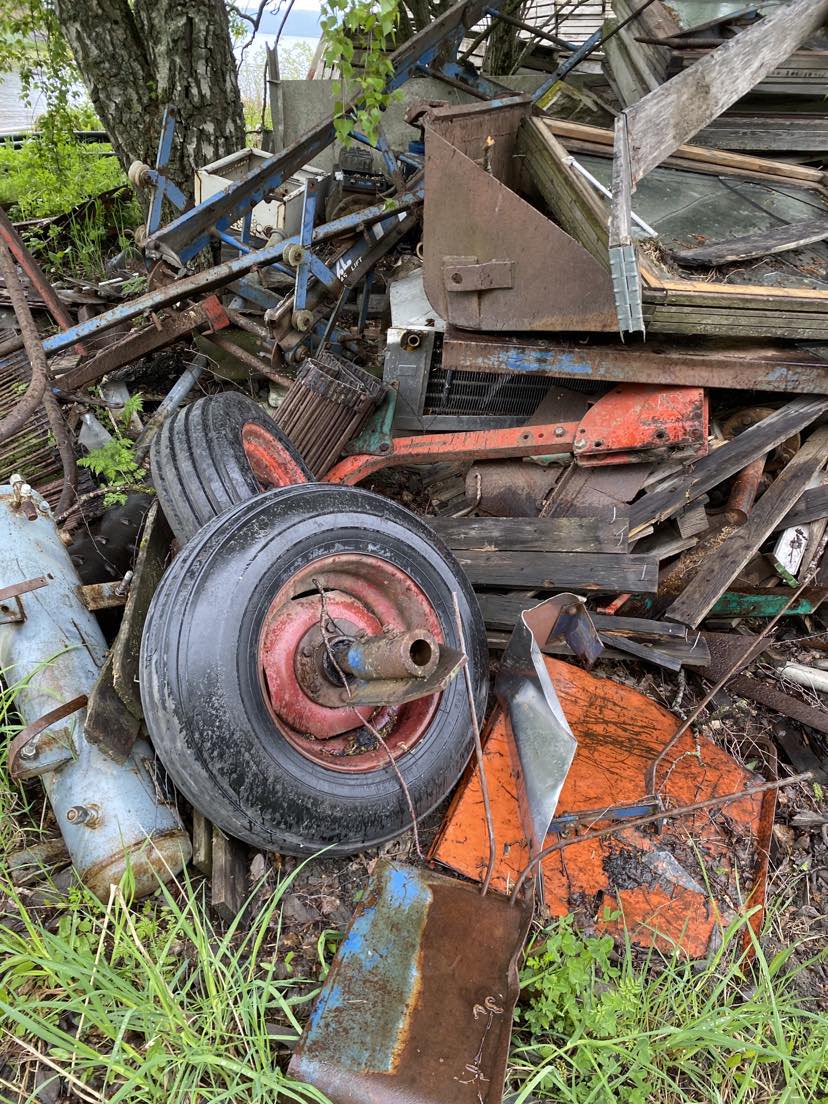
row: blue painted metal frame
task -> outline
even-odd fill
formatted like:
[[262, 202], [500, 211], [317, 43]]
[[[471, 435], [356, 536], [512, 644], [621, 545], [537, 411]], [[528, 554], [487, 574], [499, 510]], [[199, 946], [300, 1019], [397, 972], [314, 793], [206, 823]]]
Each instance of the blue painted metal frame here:
[[[304, 135], [290, 148], [262, 163], [241, 180], [232, 184], [149, 236], [146, 248], [150, 256], [164, 257], [177, 265], [193, 258], [209, 241], [211, 229], [225, 231], [251, 208], [334, 140], [335, 134], [332, 116]], [[457, 4], [395, 52], [391, 60], [396, 72], [386, 86], [389, 92], [399, 87], [424, 66], [436, 74], [441, 72], [475, 84], [486, 97], [503, 95], [502, 89], [454, 62], [466, 28], [478, 22], [488, 8], [499, 8], [505, 0], [471, 0]], [[359, 107], [355, 101], [350, 108]]]
[[[248, 253], [116, 305], [105, 312], [43, 340], [44, 351], [50, 355], [69, 347], [85, 337], [105, 332], [122, 322], [130, 321], [147, 313], [238, 280], [255, 269], [263, 268], [280, 261], [286, 248], [292, 244], [299, 244], [299, 235]], [[421, 206], [423, 198], [423, 179], [413, 183], [410, 190], [392, 200], [342, 217], [314, 229], [312, 237], [313, 244], [362, 228], [369, 228], [369, 235], [363, 235], [350, 251], [338, 260], [334, 276], [338, 284], [349, 282], [359, 270], [359, 262], [385, 233], [399, 222], [400, 216]], [[244, 289], [249, 295], [257, 294], [248, 287]], [[374, 231], [374, 224], [382, 228]]]
[[[305, 183], [299, 242], [304, 252], [301, 260], [296, 268], [296, 275], [294, 297], [294, 310], [305, 310], [307, 305], [308, 287], [312, 264], [315, 259], [311, 253], [311, 247], [318, 201], [318, 181], [310, 177]], [[325, 265], [325, 276], [332, 276]], [[317, 278], [322, 278], [314, 272]]]
[[163, 175], [163, 170], [170, 161], [176, 118], [176, 108], [172, 105], [167, 105], [164, 112], [156, 159], [155, 169], [145, 173], [144, 177], [151, 185], [151, 195], [146, 224], [148, 234], [152, 235], [160, 228], [163, 202], [165, 196], [172, 205], [182, 212], [185, 208], [188, 201], [180, 189]]

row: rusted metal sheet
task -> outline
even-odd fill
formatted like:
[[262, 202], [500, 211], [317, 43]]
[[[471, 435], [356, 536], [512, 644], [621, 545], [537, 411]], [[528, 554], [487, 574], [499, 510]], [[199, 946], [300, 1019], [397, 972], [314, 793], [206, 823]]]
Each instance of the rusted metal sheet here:
[[508, 332], [589, 330], [614, 331], [616, 325], [609, 272], [578, 242], [513, 190], [517, 182], [515, 139], [520, 121], [532, 108], [528, 98], [515, 98], [497, 106], [484, 103], [429, 112], [426, 128], [426, 178], [423, 237], [425, 290], [432, 307], [446, 320], [465, 329]]
[[335, 1104], [501, 1104], [513, 1009], [518, 993], [517, 961], [531, 920], [531, 905], [519, 901], [513, 908], [504, 897], [479, 894], [479, 888], [417, 868], [381, 863], [339, 950], [289, 1066], [289, 1074], [320, 1089]]
[[[667, 823], [659, 835], [648, 829], [626, 828], [607, 838], [575, 844], [547, 858], [542, 866], [544, 898], [553, 916], [575, 912], [583, 922], [622, 936], [625, 925], [636, 944], [669, 947], [678, 943], [689, 955], [702, 956], [717, 943], [721, 927], [728, 923], [763, 867], [758, 839], [763, 811], [762, 793], [731, 802], [722, 810], [702, 812]], [[645, 771], [677, 729], [676, 717], [635, 690], [549, 658], [546, 666], [579, 746], [558, 803], [558, 817], [597, 809], [589, 826], [604, 826], [607, 816], [599, 811], [646, 803]], [[527, 840], [516, 795], [521, 769], [506, 717], [497, 709], [489, 724], [484, 754], [486, 775], [492, 802], [497, 855], [491, 887], [499, 891], [513, 884], [528, 860]], [[660, 797], [668, 808], [743, 789], [755, 778], [713, 742], [688, 731], [675, 745], [663, 770]], [[488, 864], [488, 839], [480, 818], [481, 798], [479, 779], [474, 770], [460, 786], [431, 855], [439, 862], [471, 878], [482, 879]]]
[[682, 345], [648, 340], [646, 345], [629, 342], [576, 343], [558, 338], [511, 337], [506, 335], [473, 334], [449, 326], [443, 341], [442, 366], [446, 371], [456, 370], [499, 373], [508, 372], [552, 376], [563, 381], [633, 382], [811, 394], [828, 394], [828, 362], [807, 351], [752, 343], [734, 346], [693, 342]]

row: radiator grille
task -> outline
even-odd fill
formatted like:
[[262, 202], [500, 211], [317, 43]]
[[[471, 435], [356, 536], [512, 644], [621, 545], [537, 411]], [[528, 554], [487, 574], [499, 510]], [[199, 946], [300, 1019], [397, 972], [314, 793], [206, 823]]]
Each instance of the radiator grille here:
[[535, 376], [517, 376], [513, 374], [497, 374], [437, 368], [430, 371], [423, 409], [423, 415], [454, 415], [503, 416], [523, 419], [529, 418], [552, 385], [552, 381], [547, 378]]

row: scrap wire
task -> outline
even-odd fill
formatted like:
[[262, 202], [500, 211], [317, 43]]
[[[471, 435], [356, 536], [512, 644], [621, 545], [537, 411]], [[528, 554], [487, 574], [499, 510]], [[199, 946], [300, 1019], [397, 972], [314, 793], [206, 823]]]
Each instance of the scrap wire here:
[[489, 850], [489, 858], [486, 874], [481, 887], [481, 895], [485, 896], [493, 876], [496, 854], [495, 836], [480, 730], [469, 666], [469, 660], [457, 595], [454, 591], [453, 598], [455, 621], [460, 645], [466, 660], [463, 666], [465, 684], [471, 717], [476, 757], [487, 831]]
[[810, 780], [814, 776], [810, 770], [784, 779], [776, 780], [729, 794], [721, 795], [671, 810], [663, 810], [656, 813], [619, 822], [606, 828], [592, 831], [557, 842], [545, 847], [531, 858], [518, 877], [510, 898], [510, 904], [514, 905], [521, 887], [528, 874], [534, 869], [549, 855], [574, 845], [606, 837], [626, 830], [681, 817], [726, 804], [732, 801], [793, 785]]
[[[418, 857], [424, 859], [420, 843], [417, 818], [410, 791], [391, 751], [378, 729], [368, 720], [361, 713], [355, 706], [351, 706], [352, 711], [377, 740], [385, 753], [400, 785], [409, 810], [415, 850]], [[328, 623], [335, 626], [335, 621], [328, 615], [325, 591], [319, 581], [315, 576], [312, 581], [319, 591], [321, 600], [320, 627], [328, 658], [342, 682], [350, 698], [352, 694], [347, 677], [336, 660], [330, 641]]]

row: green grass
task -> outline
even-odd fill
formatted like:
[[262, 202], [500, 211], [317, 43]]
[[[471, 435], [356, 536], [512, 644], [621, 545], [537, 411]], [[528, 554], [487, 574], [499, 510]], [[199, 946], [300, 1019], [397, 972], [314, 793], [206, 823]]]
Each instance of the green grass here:
[[[680, 953], [638, 952], [628, 943], [614, 955], [611, 937], [587, 937], [574, 930], [570, 917], [555, 922], [539, 937], [529, 955], [522, 975], [523, 993], [512, 1050], [510, 1072], [515, 1104], [533, 1100], [553, 1100], [560, 1104], [794, 1104], [828, 1101], [828, 1017], [797, 989], [812, 962], [805, 944], [785, 938], [783, 909], [777, 901], [760, 942], [745, 917], [726, 929], [719, 950], [705, 962], [689, 961]], [[780, 953], [767, 953], [775, 925], [780, 926]], [[744, 957], [746, 939], [755, 953], [751, 964]], [[818, 956], [824, 961], [828, 952], [820, 935]]]
[[274, 1101], [324, 1101], [314, 1089], [292, 1081], [282, 1071], [286, 1055], [285, 1044], [296, 1039], [302, 1028], [295, 1012], [310, 1001], [314, 990], [293, 978], [283, 979], [277, 950], [281, 898], [289, 883], [284, 880], [244, 931], [237, 920], [224, 931], [211, 922], [201, 890], [186, 880], [143, 904], [130, 904], [123, 890], [115, 887], [106, 906], [83, 890], [74, 891], [55, 928], [46, 928], [17, 900], [23, 930], [0, 924], [0, 1026], [17, 1041], [22, 1054], [34, 1054], [82, 1100], [134, 1104], [270, 1104]]

